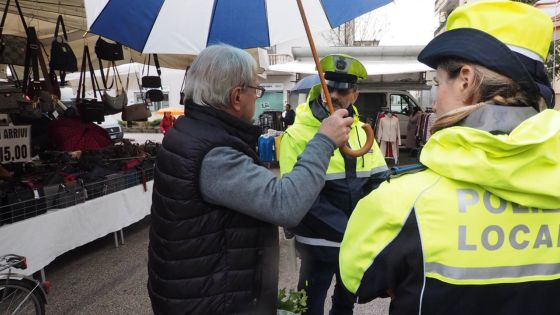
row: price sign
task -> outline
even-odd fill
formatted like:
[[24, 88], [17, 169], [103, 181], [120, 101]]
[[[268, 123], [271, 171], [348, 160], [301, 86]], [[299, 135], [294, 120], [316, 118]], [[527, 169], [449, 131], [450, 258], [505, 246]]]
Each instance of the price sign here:
[[31, 126], [0, 126], [0, 163], [21, 162], [27, 162], [31, 160], [31, 149], [30, 145], [31, 139]]

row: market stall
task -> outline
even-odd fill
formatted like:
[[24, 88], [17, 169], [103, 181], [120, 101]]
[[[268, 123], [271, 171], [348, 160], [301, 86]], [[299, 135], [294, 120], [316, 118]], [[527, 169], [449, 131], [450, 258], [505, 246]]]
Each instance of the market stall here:
[[148, 181], [146, 190], [140, 185], [113, 193], [66, 208], [55, 210], [49, 210], [45, 214], [11, 224], [0, 227], [0, 253], [16, 253], [27, 257], [28, 268], [23, 271], [27, 274], [31, 274], [42, 269], [50, 263], [57, 257], [75, 248], [88, 243], [106, 235], [120, 230], [140, 220], [150, 213], [151, 196], [153, 181]]

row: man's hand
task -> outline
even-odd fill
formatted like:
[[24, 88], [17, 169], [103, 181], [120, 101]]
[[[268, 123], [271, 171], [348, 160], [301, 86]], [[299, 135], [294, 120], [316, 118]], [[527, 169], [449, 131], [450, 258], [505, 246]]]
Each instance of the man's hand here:
[[343, 145], [348, 141], [349, 137], [350, 127], [354, 120], [352, 117], [345, 117], [348, 115], [348, 111], [345, 109], [338, 109], [331, 115], [327, 118], [323, 120], [320, 128], [319, 132], [327, 136], [339, 147]]

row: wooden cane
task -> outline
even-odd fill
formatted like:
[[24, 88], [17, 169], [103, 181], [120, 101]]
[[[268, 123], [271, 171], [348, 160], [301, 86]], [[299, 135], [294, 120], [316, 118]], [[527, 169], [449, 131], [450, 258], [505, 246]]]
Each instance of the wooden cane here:
[[[301, 0], [297, 0], [298, 6], [307, 36], [319, 76], [323, 92], [326, 98], [327, 105], [330, 113], [334, 113], [334, 109], [330, 95], [324, 78], [324, 74], [321, 66], [319, 60], [318, 56], [310, 30], [310, 29], [303, 6]], [[353, 150], [348, 145], [344, 145], [340, 148], [341, 152], [348, 156], [355, 157], [363, 156], [368, 153], [373, 144], [374, 138], [374, 134], [372, 129], [369, 124], [363, 124], [362, 127], [366, 134], [366, 141], [363, 147], [359, 149]]]

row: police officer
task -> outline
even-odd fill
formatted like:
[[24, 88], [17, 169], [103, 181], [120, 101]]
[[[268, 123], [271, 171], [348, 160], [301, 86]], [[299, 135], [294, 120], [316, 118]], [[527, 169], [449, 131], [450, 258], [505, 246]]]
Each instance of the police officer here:
[[344, 285], [358, 296], [359, 302], [367, 302], [377, 297], [392, 296], [390, 314], [560, 314], [558, 291], [560, 287], [560, 126], [560, 112], [551, 109], [539, 110], [553, 106], [554, 93], [546, 76], [543, 62], [547, 57], [553, 26], [548, 15], [528, 5], [511, 1], [480, 1], [459, 7], [449, 16], [445, 32], [432, 40], [419, 55], [418, 60], [437, 70], [435, 82], [438, 86], [436, 108], [438, 118], [433, 128], [434, 133], [423, 149], [420, 158], [426, 170], [392, 179], [360, 201], [349, 222], [340, 251], [340, 269]]
[[[346, 291], [340, 281], [338, 269], [338, 256], [340, 244], [348, 219], [358, 200], [379, 184], [386, 176], [387, 166], [376, 143], [366, 155], [356, 158], [346, 156], [337, 149], [331, 159], [327, 172], [325, 185], [308, 213], [294, 230], [297, 250], [301, 259], [301, 264], [298, 288], [306, 290], [308, 297], [308, 309], [306, 314], [324, 314], [324, 303], [327, 292], [335, 275], [336, 279], [331, 314], [351, 314], [354, 306], [355, 296]], [[334, 109], [345, 108], [354, 119], [349, 136], [348, 145], [352, 148], [360, 148], [367, 139], [354, 104], [359, 95], [357, 82], [368, 77], [365, 68], [358, 60], [348, 55], [337, 54], [325, 57], [321, 61]], [[280, 148], [280, 169], [282, 174], [289, 173], [308, 142], [317, 131], [322, 120], [329, 116], [321, 86], [317, 85], [310, 90], [307, 101], [298, 106], [295, 122], [284, 134]]]

